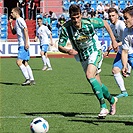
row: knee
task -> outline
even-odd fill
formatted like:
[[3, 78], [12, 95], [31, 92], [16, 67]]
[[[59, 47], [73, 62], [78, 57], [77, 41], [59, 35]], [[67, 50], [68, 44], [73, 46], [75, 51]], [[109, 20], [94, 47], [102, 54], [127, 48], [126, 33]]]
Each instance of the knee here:
[[116, 74], [120, 72], [120, 69], [118, 67], [114, 67], [112, 70], [112, 74]]
[[19, 67], [20, 66], [22, 65], [22, 61], [18, 60], [17, 59], [16, 63]]
[[91, 72], [87, 72], [89, 73], [86, 73], [86, 77], [89, 81], [90, 79], [95, 77]]

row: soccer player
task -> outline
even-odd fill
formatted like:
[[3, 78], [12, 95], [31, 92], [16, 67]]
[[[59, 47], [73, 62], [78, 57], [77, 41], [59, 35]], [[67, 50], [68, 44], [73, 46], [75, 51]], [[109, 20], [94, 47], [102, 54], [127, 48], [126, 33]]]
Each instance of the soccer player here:
[[31, 67], [29, 66], [28, 62], [30, 58], [29, 47], [30, 46], [29, 42], [29, 38], [28, 33], [27, 26], [23, 18], [21, 16], [20, 18], [21, 10], [19, 7], [16, 7], [12, 9], [11, 13], [11, 17], [17, 20], [16, 21], [14, 28], [12, 24], [13, 19], [10, 18], [9, 20], [10, 24], [10, 27], [13, 34], [17, 34], [18, 38], [18, 57], [16, 62], [18, 66], [22, 72], [26, 80], [24, 83], [22, 83], [23, 86], [28, 85], [34, 84], [32, 85], [36, 84], [35, 83]]
[[[113, 8], [109, 8], [108, 13], [109, 19], [111, 23], [111, 25], [110, 26], [113, 32], [117, 42], [118, 42], [119, 48], [119, 49], [116, 56], [114, 61], [113, 64], [112, 72], [114, 76], [114, 78], [121, 91], [121, 94], [120, 94], [115, 97], [119, 98], [122, 97], [127, 97], [128, 95], [128, 94], [125, 87], [123, 78], [121, 74], [122, 66], [123, 68], [121, 60], [122, 44], [122, 40], [124, 29], [126, 28], [125, 23], [121, 20], [119, 20], [119, 17], [117, 9]], [[129, 68], [131, 71], [131, 68], [129, 64]], [[112, 47], [108, 47], [110, 48]], [[107, 49], [109, 50], [111, 49]]]
[[[62, 29], [59, 38], [58, 48], [60, 52], [66, 53], [70, 55], [74, 55], [77, 60], [80, 61], [84, 71], [86, 75], [86, 77], [91, 86], [94, 93], [99, 101], [101, 109], [99, 115], [98, 113], [98, 118], [102, 118], [107, 116], [108, 112], [109, 113], [113, 116], [116, 112], [116, 103], [118, 99], [118, 98], [112, 96], [105, 85], [101, 83], [96, 79], [96, 75], [98, 70], [98, 68], [100, 68], [103, 57], [102, 51], [99, 46], [99, 41], [94, 29], [96, 28], [100, 28], [105, 27], [109, 33], [110, 34], [114, 49], [116, 50], [118, 45], [116, 41], [112, 31], [110, 27], [106, 21], [99, 18], [95, 18], [89, 19], [86, 18], [82, 19], [81, 8], [77, 5], [71, 5], [69, 9], [69, 14], [71, 19], [65, 23], [62, 27]], [[68, 39], [69, 38], [73, 47], [72, 49], [69, 49], [65, 47]], [[110, 112], [108, 111], [107, 106], [105, 102], [105, 99], [107, 99], [111, 105]]]
[[123, 11], [123, 15], [125, 24], [127, 28], [124, 30], [124, 33], [122, 45], [122, 59], [123, 67], [122, 72], [124, 76], [126, 76], [127, 70], [127, 61], [131, 66], [133, 70], [133, 6], [132, 6], [125, 8]]
[[38, 37], [39, 38], [40, 44], [40, 46], [41, 52], [40, 52], [42, 59], [44, 65], [42, 69], [43, 71], [48, 70], [46, 71], [51, 70], [52, 70], [51, 64], [49, 59], [47, 53], [49, 46], [49, 38], [48, 38], [50, 35], [50, 44], [53, 45], [52, 34], [50, 30], [49, 30], [47, 26], [43, 25], [43, 23], [42, 18], [38, 17], [40, 18], [37, 18], [37, 21], [38, 25], [35, 39], [36, 42]]

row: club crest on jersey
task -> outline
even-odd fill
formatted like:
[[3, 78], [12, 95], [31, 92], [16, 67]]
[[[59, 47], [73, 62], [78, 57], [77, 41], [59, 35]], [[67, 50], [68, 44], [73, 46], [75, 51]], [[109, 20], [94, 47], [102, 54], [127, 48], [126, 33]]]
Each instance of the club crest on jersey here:
[[82, 35], [78, 37], [77, 36], [76, 41], [77, 43], [81, 43], [86, 42], [89, 38], [89, 36], [83, 35]]

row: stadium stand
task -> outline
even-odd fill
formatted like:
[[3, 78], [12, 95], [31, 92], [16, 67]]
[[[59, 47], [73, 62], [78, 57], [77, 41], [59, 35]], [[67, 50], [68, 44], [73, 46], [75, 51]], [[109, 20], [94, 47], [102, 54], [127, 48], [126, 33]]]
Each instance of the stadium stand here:
[[0, 34], [1, 32], [0, 39], [3, 41], [7, 41], [8, 33], [8, 19], [6, 14], [4, 14], [0, 16], [0, 22], [1, 20], [0, 29]]
[[63, 11], [68, 11], [70, 3], [71, 2], [69, 2], [66, 0], [64, 1], [63, 2]]
[[98, 37], [102, 38], [103, 36], [103, 29], [100, 29], [96, 30], [96, 32], [98, 36]]
[[[128, 1], [129, 1], [131, 6], [133, 4], [133, 0], [99, 0], [101, 1], [95, 0], [57, 0], [56, 2], [53, 0], [44, 0], [38, 1], [40, 0], [35, 0], [35, 1], [37, 4], [37, 8], [39, 12], [40, 13], [36, 15], [40, 15], [46, 12], [48, 13], [50, 10], [56, 13], [58, 17], [62, 14], [66, 16], [64, 17], [68, 20], [69, 19], [69, 15], [68, 10], [71, 4], [76, 4], [81, 5], [83, 11], [85, 9], [85, 5], [88, 3], [92, 4], [91, 5], [91, 8], [94, 8], [95, 12], [99, 3], [102, 2], [104, 6], [106, 2], [107, 3], [108, 3], [112, 6], [113, 2], [114, 3], [119, 7], [121, 13], [121, 11], [127, 6]], [[17, 37], [11, 34], [11, 33], [8, 27], [6, 26], [10, 26], [8, 24], [8, 17], [3, 14], [0, 16], [1, 22], [0, 27], [0, 31], [1, 35], [0, 38], [4, 40], [11, 39], [16, 39]], [[36, 20], [30, 20], [32, 21], [26, 20], [26, 22], [28, 26], [29, 33], [30, 39], [34, 39], [35, 35], [36, 25]], [[57, 21], [53, 21], [51, 24], [53, 38], [57, 38], [58, 36], [58, 29], [56, 25]], [[103, 29], [102, 31], [101, 31], [97, 30], [99, 37], [108, 36]], [[101, 17], [100, 14], [99, 16], [95, 16], [97, 17]], [[90, 17], [89, 15], [88, 17]]]
[[58, 38], [58, 30], [57, 25], [58, 21], [57, 20], [53, 20], [55, 21], [52, 21], [52, 26], [51, 24], [52, 28], [52, 37], [54, 38]]

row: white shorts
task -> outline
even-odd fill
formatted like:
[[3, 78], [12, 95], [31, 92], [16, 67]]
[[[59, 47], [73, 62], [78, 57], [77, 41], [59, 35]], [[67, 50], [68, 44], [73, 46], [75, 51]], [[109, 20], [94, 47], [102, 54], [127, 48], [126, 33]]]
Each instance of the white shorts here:
[[81, 64], [83, 68], [83, 69], [85, 73], [89, 64], [92, 64], [97, 67], [97, 73], [98, 73], [102, 70], [100, 69], [102, 64], [103, 58], [103, 54], [101, 50], [100, 50], [93, 52], [89, 57], [87, 60], [81, 62]]

